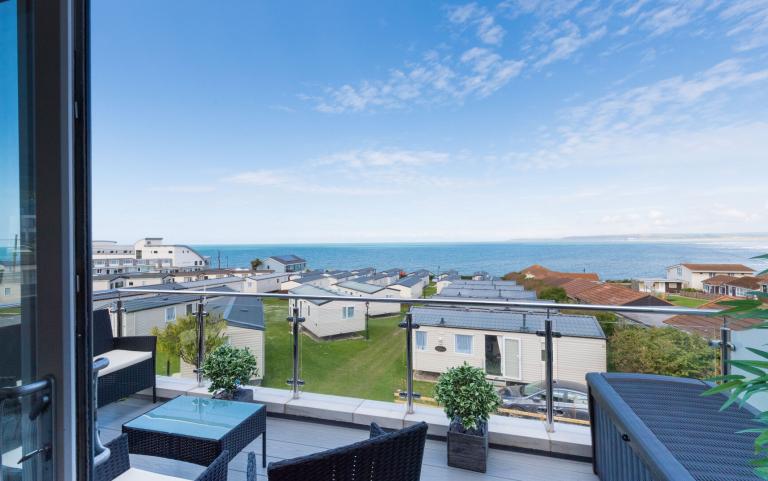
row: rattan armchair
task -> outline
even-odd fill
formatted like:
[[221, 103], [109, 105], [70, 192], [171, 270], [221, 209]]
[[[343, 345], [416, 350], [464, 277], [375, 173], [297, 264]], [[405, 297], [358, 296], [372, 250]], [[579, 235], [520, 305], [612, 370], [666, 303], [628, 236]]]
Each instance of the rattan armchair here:
[[[145, 389], [152, 388], [153, 402], [156, 402], [156, 375], [155, 371], [156, 341], [156, 336], [140, 336], [118, 337], [113, 336], [111, 319], [107, 310], [98, 310], [93, 312], [93, 346], [94, 358], [103, 357], [109, 358], [111, 352], [143, 352], [147, 358], [135, 363], [101, 375], [98, 380], [98, 408]], [[115, 360], [110, 358], [110, 363], [114, 368]]]
[[[130, 467], [128, 440], [127, 435], [123, 434], [105, 446], [110, 450], [109, 458], [95, 468], [95, 481], [112, 481], [118, 479], [128, 481], [142, 481], [148, 479], [155, 481], [160, 481], [165, 478], [176, 481], [179, 477], [164, 476]], [[223, 451], [206, 469], [203, 473], [198, 476], [194, 481], [227, 481], [229, 451]]]
[[[370, 439], [342, 447], [319, 453], [269, 464], [267, 471], [269, 481], [323, 480], [348, 481], [358, 480], [375, 481], [416, 481], [420, 479], [423, 455], [427, 432], [427, 424], [423, 422], [394, 432], [384, 433], [374, 424], [371, 428], [371, 435]], [[248, 481], [255, 481], [255, 455], [249, 453], [247, 476]]]

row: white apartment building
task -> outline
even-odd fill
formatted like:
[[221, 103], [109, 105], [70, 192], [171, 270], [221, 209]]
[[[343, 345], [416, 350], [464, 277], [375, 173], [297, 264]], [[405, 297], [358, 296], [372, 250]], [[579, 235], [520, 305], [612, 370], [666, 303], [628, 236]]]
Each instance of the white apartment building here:
[[752, 276], [755, 270], [741, 264], [705, 264], [683, 263], [675, 265], [666, 268], [666, 276], [668, 280], [682, 282], [684, 288], [689, 288], [699, 290], [703, 290], [703, 281], [719, 275], [723, 275], [735, 277]]
[[208, 260], [189, 246], [164, 244], [162, 238], [143, 238], [131, 245], [127, 244], [119, 244], [114, 241], [94, 241], [92, 247], [92, 267], [94, 275], [102, 275], [141, 272], [166, 272], [197, 271], [207, 268]]

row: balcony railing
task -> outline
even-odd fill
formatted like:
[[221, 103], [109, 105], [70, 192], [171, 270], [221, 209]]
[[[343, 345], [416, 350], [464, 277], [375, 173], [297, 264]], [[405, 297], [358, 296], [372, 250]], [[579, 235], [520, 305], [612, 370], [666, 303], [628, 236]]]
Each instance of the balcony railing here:
[[[546, 313], [544, 328], [535, 333], [543, 339], [545, 372], [544, 379], [546, 397], [545, 424], [548, 432], [554, 432], [555, 408], [554, 392], [555, 386], [554, 368], [555, 362], [553, 341], [561, 335], [553, 326], [552, 314], [563, 310], [597, 312], [657, 314], [662, 315], [717, 315], [720, 311], [713, 309], [701, 309], [677, 307], [625, 306], [570, 304], [550, 302], [508, 301], [477, 299], [415, 298], [387, 298], [371, 296], [355, 297], [331, 295], [318, 295], [269, 293], [216, 292], [190, 289], [171, 291], [148, 288], [118, 289], [122, 292], [170, 295], [200, 296], [196, 313], [197, 323], [198, 355], [196, 365], [200, 386], [203, 380], [199, 371], [205, 355], [203, 339], [206, 297], [246, 297], [264, 299], [278, 299], [292, 301], [341, 301], [345, 303], [358, 303], [366, 305], [370, 303], [397, 304], [411, 306], [438, 306], [529, 310]], [[415, 398], [419, 395], [414, 392], [414, 333], [421, 327], [413, 322], [412, 316], [409, 311], [400, 325], [406, 332], [405, 352], [406, 356], [406, 390], [403, 394], [407, 414], [413, 414]], [[304, 319], [300, 317], [298, 308], [293, 305], [288, 317], [292, 331], [292, 376], [289, 382], [294, 400], [298, 399], [301, 394], [300, 357], [299, 341], [301, 326]], [[712, 344], [720, 350], [720, 369], [723, 374], [728, 373], [731, 347], [728, 320], [724, 316], [719, 339]], [[116, 311], [121, 312], [121, 304]]]

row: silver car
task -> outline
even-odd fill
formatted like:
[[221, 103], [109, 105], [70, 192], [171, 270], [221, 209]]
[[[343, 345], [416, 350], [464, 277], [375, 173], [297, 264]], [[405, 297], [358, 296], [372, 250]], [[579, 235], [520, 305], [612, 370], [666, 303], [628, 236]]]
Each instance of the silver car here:
[[[590, 419], [588, 401], [587, 386], [575, 382], [563, 381], [555, 381], [554, 393], [554, 415], [558, 416], [588, 421]], [[546, 391], [544, 382], [540, 382], [524, 385], [503, 387], [499, 392], [503, 407], [516, 410], [541, 414], [546, 413]]]

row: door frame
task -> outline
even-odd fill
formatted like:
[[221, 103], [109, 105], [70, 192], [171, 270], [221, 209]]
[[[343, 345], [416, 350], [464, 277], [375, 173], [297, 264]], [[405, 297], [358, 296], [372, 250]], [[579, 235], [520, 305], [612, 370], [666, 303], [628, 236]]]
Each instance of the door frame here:
[[[90, 324], [85, 313], [89, 311], [89, 251], [90, 213], [88, 209], [89, 184], [82, 182], [89, 176], [87, 151], [81, 149], [88, 144], [86, 115], [87, 70], [83, 70], [83, 59], [87, 59], [86, 39], [87, 0], [65, 0], [41, 3], [28, 0], [22, 2], [31, 14], [31, 87], [32, 109], [28, 124], [30, 156], [35, 175], [38, 283], [37, 288], [37, 321], [38, 335], [36, 352], [38, 376], [52, 375], [55, 380], [53, 415], [53, 477], [60, 480], [91, 479], [92, 454], [88, 447], [93, 435], [91, 384]], [[76, 51], [81, 60], [76, 67]]]

